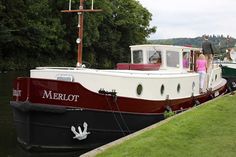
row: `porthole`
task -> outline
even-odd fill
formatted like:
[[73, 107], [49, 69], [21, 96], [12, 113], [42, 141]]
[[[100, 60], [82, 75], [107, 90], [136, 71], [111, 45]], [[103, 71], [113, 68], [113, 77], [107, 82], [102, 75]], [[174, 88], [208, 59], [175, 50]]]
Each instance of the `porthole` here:
[[218, 76], [216, 73], [215, 78], [215, 82], [217, 80]]
[[165, 94], [164, 93], [164, 85], [162, 84], [160, 91], [161, 95]]
[[180, 84], [178, 84], [177, 89], [178, 94], [179, 93], [181, 88]]
[[141, 84], [140, 83], [137, 87], [136, 91], [139, 96], [143, 93], [142, 92], [143, 88]]
[[195, 82], [193, 82], [192, 85], [192, 91], [194, 91], [195, 87]]

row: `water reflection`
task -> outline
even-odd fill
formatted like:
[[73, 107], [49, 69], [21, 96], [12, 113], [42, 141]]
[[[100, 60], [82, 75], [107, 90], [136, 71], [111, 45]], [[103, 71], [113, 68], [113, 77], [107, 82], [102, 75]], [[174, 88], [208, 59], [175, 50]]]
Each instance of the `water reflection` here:
[[7, 157], [11, 157], [18, 156], [17, 152], [18, 152], [16, 148], [17, 148], [16, 135], [14, 126], [12, 112], [9, 103], [10, 100], [12, 95], [12, 89], [13, 81], [16, 77], [21, 76], [29, 76], [28, 72], [24, 71], [22, 72], [0, 72], [0, 156]]

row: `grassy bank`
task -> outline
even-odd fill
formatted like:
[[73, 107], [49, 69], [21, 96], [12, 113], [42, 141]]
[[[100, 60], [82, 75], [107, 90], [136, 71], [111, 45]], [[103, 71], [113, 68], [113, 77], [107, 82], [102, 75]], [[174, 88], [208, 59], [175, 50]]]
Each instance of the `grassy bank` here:
[[191, 156], [196, 157], [202, 156], [209, 157], [223, 157], [232, 157], [236, 156], [236, 95], [232, 96], [227, 95], [223, 97], [216, 100], [211, 101], [206, 105], [199, 106], [191, 111], [176, 117], [175, 117], [168, 122], [158, 127], [148, 131], [129, 140], [128, 140], [121, 144], [111, 148], [102, 153], [97, 155], [99, 157], [105, 157], [109, 156], [114, 157], [126, 156], [133, 157], [131, 156], [139, 157], [156, 157], [161, 156], [159, 157], [171, 156], [182, 157], [186, 156], [187, 157]]

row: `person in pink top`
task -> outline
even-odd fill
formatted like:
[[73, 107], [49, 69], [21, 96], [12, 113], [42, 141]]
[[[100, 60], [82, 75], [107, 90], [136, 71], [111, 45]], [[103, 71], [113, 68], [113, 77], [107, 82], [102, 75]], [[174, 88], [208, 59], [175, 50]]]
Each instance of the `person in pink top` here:
[[204, 55], [202, 54], [200, 54], [198, 60], [197, 58], [196, 65], [197, 71], [199, 74], [199, 79], [200, 93], [204, 92], [203, 91], [203, 90], [205, 79], [207, 68], [207, 62]]

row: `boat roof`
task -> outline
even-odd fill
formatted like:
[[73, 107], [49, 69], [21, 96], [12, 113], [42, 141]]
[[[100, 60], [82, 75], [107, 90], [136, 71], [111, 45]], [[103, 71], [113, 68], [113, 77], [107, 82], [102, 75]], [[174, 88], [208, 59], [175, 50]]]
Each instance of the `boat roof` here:
[[198, 51], [202, 50], [200, 48], [196, 48], [188, 46], [183, 46], [171, 45], [167, 45], [153, 44], [143, 44], [141, 45], [132, 45], [129, 47], [133, 49], [140, 48], [150, 48], [148, 47], [154, 48], [152, 47], [158, 48], [156, 47], [163, 49], [188, 49]]

